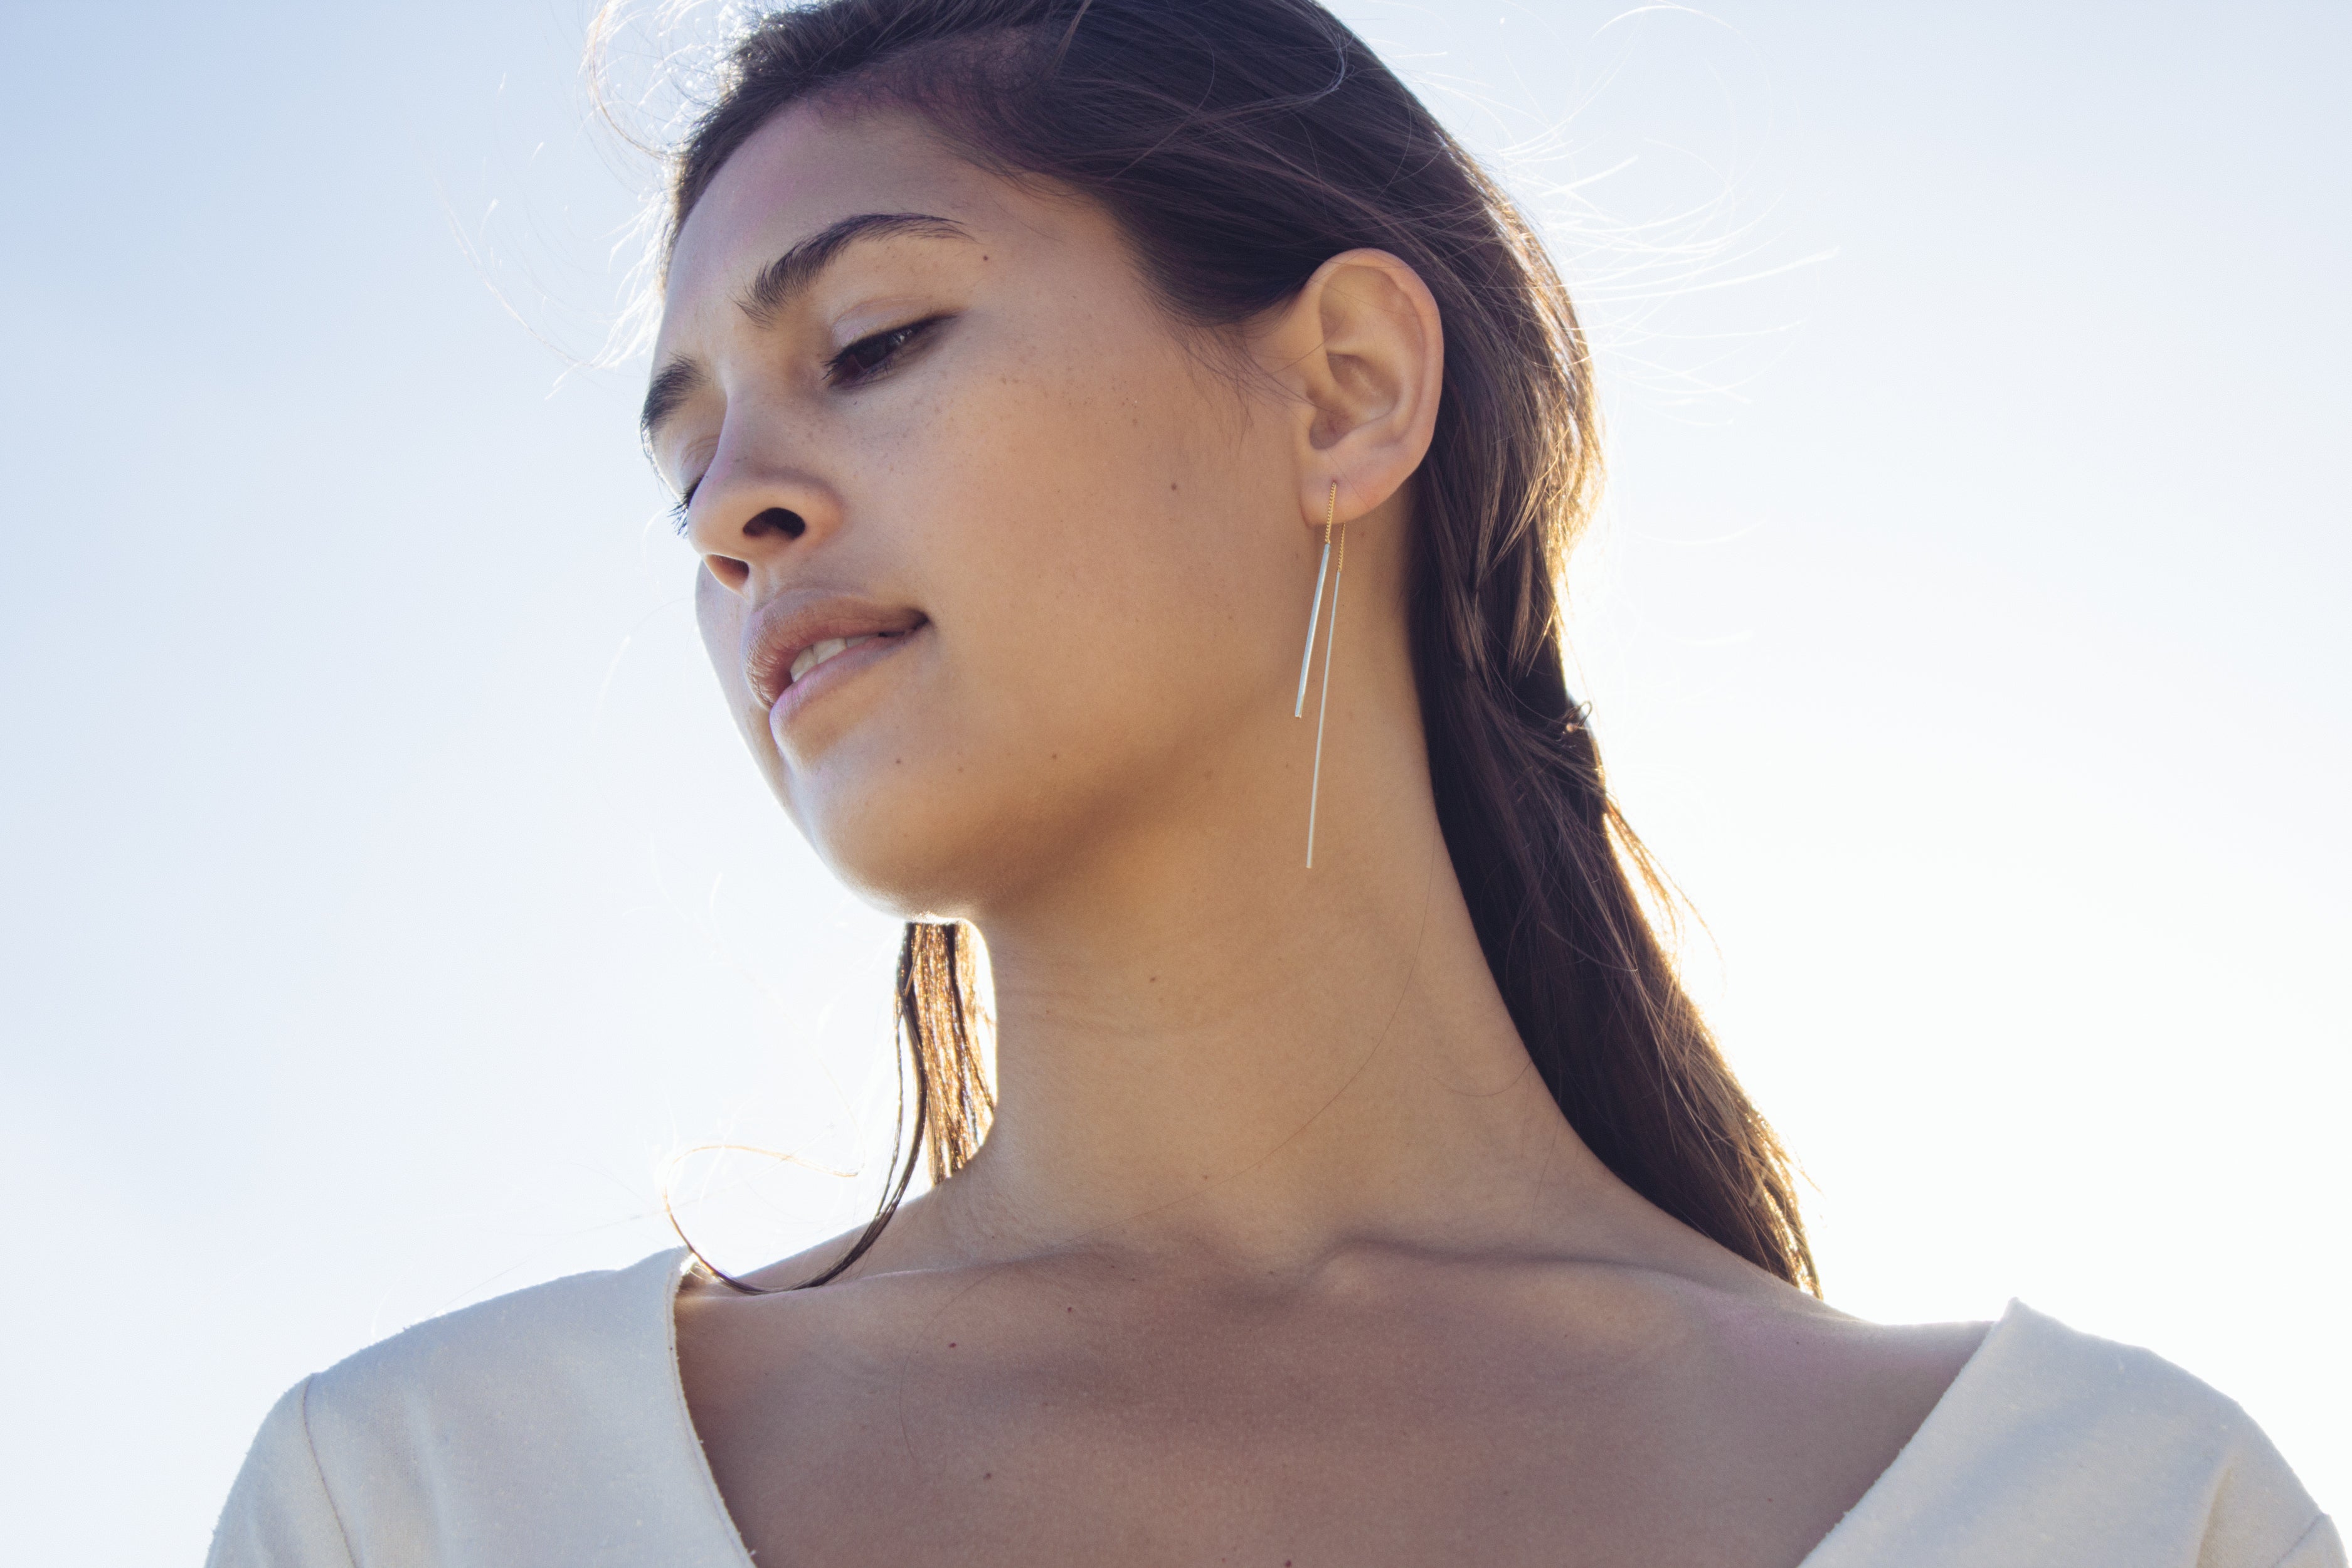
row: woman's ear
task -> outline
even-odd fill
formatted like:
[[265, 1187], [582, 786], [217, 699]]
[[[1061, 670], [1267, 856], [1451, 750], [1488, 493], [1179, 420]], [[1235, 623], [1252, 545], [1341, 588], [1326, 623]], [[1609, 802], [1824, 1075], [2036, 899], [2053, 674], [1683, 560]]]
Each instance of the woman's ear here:
[[1338, 517], [1346, 521], [1370, 512], [1400, 489], [1419, 467], [1431, 444], [1444, 373], [1444, 333], [1434, 299], [1418, 275], [1404, 261], [1382, 250], [1355, 249], [1332, 257], [1264, 325], [1257, 350], [1266, 367], [1293, 396], [1302, 515], [1313, 527], [1322, 523], [1330, 485], [1338, 482]]

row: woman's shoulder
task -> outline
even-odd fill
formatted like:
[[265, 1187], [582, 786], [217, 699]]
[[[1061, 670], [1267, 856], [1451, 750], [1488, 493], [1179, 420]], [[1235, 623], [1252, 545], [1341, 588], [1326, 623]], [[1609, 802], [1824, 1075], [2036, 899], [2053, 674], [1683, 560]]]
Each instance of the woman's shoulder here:
[[575, 1274], [510, 1292], [424, 1321], [349, 1356], [310, 1379], [311, 1419], [433, 1420], [434, 1413], [466, 1407], [496, 1423], [555, 1407], [640, 1394], [647, 1382], [667, 1382], [671, 1360], [668, 1313], [681, 1255], [668, 1250], [625, 1268]]
[[714, 1500], [677, 1384], [668, 1313], [680, 1258], [664, 1252], [626, 1268], [575, 1275], [517, 1291], [419, 1323], [309, 1377], [288, 1393], [267, 1416], [223, 1513], [210, 1561], [220, 1568], [340, 1563], [378, 1556], [445, 1564], [636, 1562], [635, 1548], [709, 1534]]
[[2210, 1568], [2340, 1568], [2346, 1559], [2335, 1531], [2268, 1437], [2235, 1401], [2153, 1352], [2079, 1331], [2020, 1302], [2011, 1302], [1901, 1455], [1817, 1553], [1809, 1568], [1899, 1562], [1923, 1568], [1996, 1560], [2066, 1563], [2079, 1568], [2162, 1561], [2193, 1562]]

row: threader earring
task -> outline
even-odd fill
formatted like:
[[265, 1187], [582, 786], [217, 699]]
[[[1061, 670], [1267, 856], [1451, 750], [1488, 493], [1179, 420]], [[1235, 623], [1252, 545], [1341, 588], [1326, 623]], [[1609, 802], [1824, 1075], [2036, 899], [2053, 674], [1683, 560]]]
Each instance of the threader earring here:
[[1293, 717], [1302, 718], [1304, 700], [1312, 663], [1318, 620], [1322, 605], [1327, 572], [1330, 580], [1331, 618], [1328, 628], [1310, 792], [1306, 858], [1306, 868], [1312, 868], [1317, 805], [1318, 797], [1321, 752], [1328, 705], [1332, 651], [1335, 646], [1340, 579], [1344, 572], [1345, 524], [1338, 526], [1339, 544], [1337, 566], [1333, 558], [1333, 534], [1338, 485], [1334, 479], [1328, 498], [1322, 553], [1310, 615]]

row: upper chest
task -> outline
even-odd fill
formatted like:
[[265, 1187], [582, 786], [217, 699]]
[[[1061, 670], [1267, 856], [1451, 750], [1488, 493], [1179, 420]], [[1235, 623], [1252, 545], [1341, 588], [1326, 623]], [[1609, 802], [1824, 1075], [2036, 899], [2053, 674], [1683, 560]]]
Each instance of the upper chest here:
[[1435, 1289], [1388, 1287], [1284, 1296], [1053, 1288], [1045, 1281], [986, 1281], [941, 1291], [929, 1282], [731, 1304], [681, 1316], [681, 1365], [691, 1408], [722, 1496], [762, 1568], [780, 1563], [1068, 1562], [1403, 1564], [1470, 1557], [1496, 1564], [1721, 1563], [1727, 1568], [1793, 1568], [1885, 1466], [1948, 1381], [1874, 1377], [1820, 1334], [1725, 1331], [1685, 1301], [1617, 1292], [1575, 1300], [1506, 1277]]

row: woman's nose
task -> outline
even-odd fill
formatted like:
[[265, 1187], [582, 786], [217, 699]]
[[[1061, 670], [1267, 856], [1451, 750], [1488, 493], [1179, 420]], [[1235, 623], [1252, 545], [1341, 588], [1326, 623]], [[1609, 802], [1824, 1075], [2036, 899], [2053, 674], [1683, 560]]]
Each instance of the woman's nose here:
[[826, 503], [819, 488], [798, 477], [760, 469], [751, 463], [722, 460], [705, 475], [690, 506], [687, 536], [715, 578], [730, 591], [757, 600], [772, 595], [793, 560], [803, 553], [814, 520], [823, 516]]

